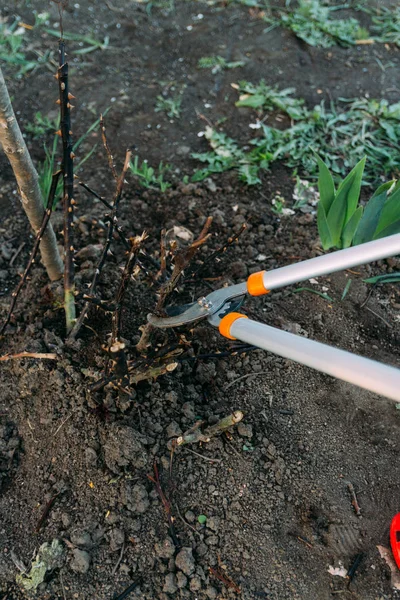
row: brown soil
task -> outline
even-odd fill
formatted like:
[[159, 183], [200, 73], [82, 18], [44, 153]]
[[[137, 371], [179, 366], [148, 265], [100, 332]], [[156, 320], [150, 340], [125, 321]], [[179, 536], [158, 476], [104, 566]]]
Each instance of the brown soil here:
[[[27, 359], [0, 363], [0, 599], [25, 598], [15, 583], [18, 559], [29, 565], [40, 544], [59, 538], [66, 546], [65, 562], [39, 589], [36, 598], [51, 599], [112, 600], [137, 580], [138, 585], [126, 598], [166, 598], [325, 599], [349, 597], [365, 600], [400, 598], [391, 588], [389, 567], [378, 557], [377, 544], [387, 545], [390, 520], [399, 509], [400, 487], [399, 449], [400, 414], [394, 403], [260, 350], [225, 354], [236, 345], [223, 340], [208, 324], [184, 330], [189, 346], [173, 373], [138, 385], [128, 406], [121, 405], [114, 390], [90, 395], [88, 371], [100, 373], [106, 363], [102, 346], [111, 327], [110, 315], [94, 309], [76, 345], [66, 346], [62, 311], [56, 307], [57, 286], [49, 287], [44, 270], [39, 265], [25, 289], [0, 352], [57, 352], [57, 362]], [[266, 25], [247, 7], [180, 2], [169, 12], [122, 0], [107, 3], [82, 0], [65, 15], [64, 29], [100, 38], [110, 34], [110, 48], [75, 58], [71, 41], [71, 89], [77, 97], [74, 132], [78, 137], [108, 105], [108, 136], [120, 167], [127, 146], [155, 167], [161, 160], [174, 165], [174, 186], [164, 194], [140, 188], [131, 176], [121, 205], [120, 225], [130, 235], [148, 231], [147, 251], [158, 260], [160, 229], [181, 225], [198, 235], [208, 215], [214, 217], [212, 236], [196, 259], [197, 266], [245, 222], [249, 227], [232, 248], [204, 268], [194, 283], [189, 281], [172, 300], [178, 304], [207, 293], [210, 287], [241, 281], [252, 271], [276, 267], [316, 255], [319, 246], [314, 215], [300, 212], [283, 220], [271, 211], [271, 198], [279, 191], [290, 205], [294, 181], [290, 172], [279, 164], [263, 176], [263, 186], [246, 189], [232, 173], [197, 185], [179, 183], [198, 166], [189, 153], [206, 150], [206, 142], [197, 134], [205, 126], [198, 113], [215, 123], [224, 117], [223, 130], [244, 142], [252, 137], [248, 126], [255, 115], [234, 108], [236, 93], [229, 84], [242, 79], [294, 86], [310, 105], [323, 99], [368, 95], [397, 100], [400, 83], [400, 52], [377, 45], [325, 50], [310, 48], [281, 28], [263, 34]], [[367, 275], [400, 270], [398, 258], [319, 280], [333, 301], [306, 292], [294, 293], [292, 287], [246, 303], [245, 312], [257, 319], [390, 364], [400, 365], [399, 294], [393, 284], [372, 289], [362, 281]], [[33, 239], [21, 208], [10, 168], [1, 154], [0, 289], [2, 318], [6, 315], [11, 291], [25, 265]], [[77, 247], [85, 251], [77, 260], [77, 286], [82, 289], [91, 279], [99, 243], [104, 242], [103, 208], [78, 188]], [[51, 72], [43, 67], [21, 81], [8, 80], [22, 127], [39, 111], [54, 117], [57, 91]], [[140, 274], [129, 289], [123, 312], [123, 334], [131, 357], [147, 314], [155, 307], [156, 289]], [[212, 424], [235, 410], [244, 411], [244, 422], [231, 433], [175, 452], [171, 476], [168, 439], [190, 428], [198, 418]], [[100, 144], [81, 177], [104, 197], [112, 194], [113, 182]], [[116, 240], [98, 289], [103, 299], [112, 300], [125, 259], [123, 246]], [[155, 99], [170, 82], [185, 86], [180, 120], [154, 112]], [[178, 543], [188, 550], [180, 551], [170, 538], [166, 515], [152, 482], [147, 478], [158, 462], [162, 487], [171, 503]], [[213, 54], [247, 62], [243, 68], [215, 75], [197, 68], [198, 58]], [[44, 10], [42, 1], [3, 6], [4, 15], [17, 13], [26, 23], [33, 22], [32, 9]], [[352, 583], [328, 573], [328, 565], [350, 567], [359, 553], [363, 557]], [[53, 49], [55, 38], [33, 33], [33, 48]], [[356, 491], [362, 515], [355, 515], [347, 485], [350, 480]], [[35, 160], [43, 159], [42, 144], [27, 137]], [[52, 221], [59, 232], [62, 215], [58, 208]], [[52, 498], [52, 504], [37, 533], [40, 517]], [[344, 301], [340, 300], [348, 278], [353, 280]], [[99, 135], [95, 132], [81, 152], [88, 150]], [[225, 584], [215, 576], [210, 568], [225, 573]], [[57, 20], [56, 6], [50, 8], [52, 26]], [[198, 523], [197, 516], [207, 515], [205, 526]], [[176, 341], [176, 333], [168, 332], [166, 340]]]

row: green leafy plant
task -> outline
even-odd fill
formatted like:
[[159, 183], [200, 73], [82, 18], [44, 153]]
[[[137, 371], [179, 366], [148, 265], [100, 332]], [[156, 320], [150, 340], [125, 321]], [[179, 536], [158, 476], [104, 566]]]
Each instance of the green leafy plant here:
[[193, 153], [192, 157], [199, 160], [207, 165], [204, 169], [196, 171], [191, 181], [201, 181], [213, 173], [220, 173], [234, 168], [238, 171], [240, 180], [250, 185], [261, 183], [261, 181], [257, 175], [258, 171], [258, 166], [252, 163], [250, 154], [240, 149], [236, 142], [223, 133], [220, 133], [208, 126], [205, 131], [205, 136], [214, 151], [205, 153]]
[[33, 122], [27, 123], [25, 127], [25, 131], [33, 136], [34, 139], [39, 138], [50, 132], [53, 132], [58, 129], [59, 125], [59, 116], [53, 119], [50, 119], [39, 111], [34, 114]]
[[344, 248], [384, 237], [400, 232], [400, 184], [393, 181], [381, 185], [372, 196], [365, 208], [359, 203], [362, 179], [366, 159], [365, 157], [358, 163], [341, 183], [336, 191], [333, 178], [327, 166], [320, 157], [317, 157], [319, 172], [318, 186], [320, 195], [317, 213], [317, 224], [322, 245], [325, 250], [333, 247]]
[[292, 98], [295, 88], [287, 88], [280, 91], [277, 86], [272, 87], [266, 84], [262, 79], [259, 84], [255, 85], [246, 81], [240, 81], [236, 87], [241, 94], [240, 99], [234, 104], [238, 107], [261, 108], [268, 111], [275, 110], [279, 110], [287, 114], [294, 120], [303, 118], [307, 112], [304, 108], [304, 100], [300, 98]]
[[[21, 26], [18, 18], [15, 18], [11, 23], [9, 18], [2, 18], [0, 15], [0, 61], [10, 66], [14, 72], [14, 76], [19, 78], [36, 69], [39, 65], [47, 62], [51, 51], [41, 54], [34, 50], [29, 51], [35, 55], [28, 59], [28, 53], [25, 42], [25, 38], [27, 30], [25, 26]], [[35, 23], [30, 29], [34, 29], [42, 24], [48, 17], [48, 13], [41, 13], [36, 16]]]
[[169, 118], [175, 118], [179, 119], [181, 115], [181, 111], [182, 95], [177, 95], [170, 98], [166, 98], [161, 95], [158, 95], [155, 108], [155, 112], [165, 112]]
[[379, 8], [380, 14], [372, 18], [373, 24], [374, 22], [373, 30], [376, 34], [376, 40], [382, 43], [391, 43], [400, 47], [400, 7], [398, 6], [392, 10], [383, 6]]
[[[104, 37], [103, 41], [98, 40], [90, 36], [75, 34], [64, 32], [63, 38], [68, 41], [73, 41], [77, 42], [80, 48], [74, 50], [74, 54], [79, 55], [87, 54], [97, 50], [106, 50], [109, 46], [109, 36]], [[61, 33], [57, 30], [49, 29], [45, 29], [46, 33], [55, 37], [59, 38]]]
[[369, 38], [369, 34], [367, 30], [361, 27], [358, 20], [353, 18], [343, 19], [335, 19], [331, 18], [332, 12], [338, 8], [324, 5], [318, 0], [299, 0], [296, 9], [290, 12], [282, 12], [280, 19], [280, 23], [291, 30], [298, 37], [310, 45], [327, 48], [337, 44], [347, 46], [355, 44], [357, 40]]
[[233, 69], [238, 68], [244, 66], [244, 61], [228, 61], [224, 58], [218, 55], [212, 56], [204, 57], [200, 58], [198, 62], [198, 68], [211, 69], [213, 75], [223, 70], [228, 69]]
[[135, 156], [133, 162], [131, 161], [129, 166], [132, 173], [138, 180], [141, 185], [149, 189], [159, 189], [163, 194], [168, 188], [172, 187], [170, 183], [164, 180], [165, 173], [170, 169], [169, 165], [164, 165], [161, 161], [157, 169], [148, 166], [146, 159], [140, 165], [138, 156]]
[[[194, 176], [195, 180], [203, 179], [211, 173], [234, 169], [238, 170], [240, 179], [246, 181], [243, 177], [244, 167], [251, 174], [250, 183], [259, 183], [259, 169], [268, 169], [273, 162], [280, 160], [289, 167], [299, 169], [309, 176], [317, 176], [318, 166], [315, 160], [315, 151], [324, 156], [325, 161], [335, 177], [343, 177], [365, 154], [368, 159], [364, 173], [364, 181], [372, 184], [378, 181], [383, 175], [396, 176], [400, 173], [400, 156], [397, 149], [400, 136], [400, 103], [390, 104], [385, 100], [372, 100], [366, 99], [340, 100], [337, 105], [331, 103], [328, 109], [323, 102], [310, 110], [303, 106], [303, 100], [299, 98], [299, 103], [292, 103], [291, 92], [279, 98], [279, 91], [273, 90], [278, 94], [281, 111], [287, 113], [295, 111], [297, 118], [285, 129], [277, 129], [259, 121], [251, 126], [262, 134], [251, 140], [248, 147], [240, 147], [235, 140], [216, 130], [206, 129], [205, 138], [210, 142], [211, 152], [192, 155], [207, 164], [206, 168], [196, 172]], [[263, 99], [268, 97], [265, 93], [260, 100], [255, 102], [266, 110], [273, 110], [278, 107], [276, 101]], [[246, 90], [246, 94], [258, 96], [257, 87], [246, 83], [240, 89]], [[251, 103], [250, 98], [244, 100]]]
[[[54, 135], [53, 141], [50, 147], [44, 143], [44, 148], [45, 156], [44, 160], [37, 165], [37, 169], [39, 177], [39, 184], [44, 199], [47, 199], [50, 190], [53, 174], [57, 169], [58, 144], [60, 139], [58, 135]], [[100, 119], [97, 119], [75, 143], [73, 147], [74, 153], [77, 153], [80, 146], [92, 131], [99, 125]], [[80, 159], [78, 158], [75, 169], [76, 173], [97, 149], [97, 143]], [[58, 130], [59, 124], [59, 116], [56, 120], [52, 121], [45, 118], [43, 122], [45, 125], [50, 124]], [[59, 181], [57, 187], [55, 198], [55, 204], [59, 201], [62, 189], [62, 181]], [[104, 117], [110, 109], [108, 107], [103, 113]], [[33, 130], [39, 135], [34, 123]]]

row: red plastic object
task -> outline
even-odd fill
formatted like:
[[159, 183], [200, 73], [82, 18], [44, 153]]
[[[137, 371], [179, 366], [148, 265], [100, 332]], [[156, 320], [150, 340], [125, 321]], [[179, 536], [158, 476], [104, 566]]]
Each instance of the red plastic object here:
[[400, 570], [400, 513], [395, 515], [392, 521], [390, 531], [390, 539], [392, 552], [397, 565]]

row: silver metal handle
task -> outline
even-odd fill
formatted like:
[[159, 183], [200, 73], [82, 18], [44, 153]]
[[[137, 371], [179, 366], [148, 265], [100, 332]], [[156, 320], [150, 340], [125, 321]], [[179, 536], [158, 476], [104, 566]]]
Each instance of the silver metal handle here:
[[400, 401], [400, 369], [388, 366], [370, 359], [355, 355], [345, 351], [277, 329], [273, 327], [244, 318], [239, 318], [230, 326], [230, 334], [237, 339], [305, 365], [396, 401]]
[[272, 290], [306, 280], [312, 277], [317, 277], [385, 258], [391, 257], [400, 254], [400, 234], [396, 234], [391, 236], [321, 256], [273, 270], [264, 272], [263, 277], [263, 281], [264, 287], [268, 290]]

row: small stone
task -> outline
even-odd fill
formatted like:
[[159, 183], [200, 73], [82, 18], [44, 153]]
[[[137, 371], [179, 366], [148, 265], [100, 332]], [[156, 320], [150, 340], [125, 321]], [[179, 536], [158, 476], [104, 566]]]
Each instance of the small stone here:
[[93, 466], [93, 467], [97, 465], [97, 455], [96, 451], [93, 448], [89, 447], [85, 449], [85, 456], [86, 464], [89, 466]]
[[177, 576], [177, 584], [179, 589], [184, 588], [187, 584], [187, 577], [180, 571], [178, 571]]
[[75, 546], [82, 547], [86, 547], [90, 548], [92, 545], [92, 539], [89, 533], [85, 531], [77, 530], [72, 533], [70, 537], [71, 541]]
[[73, 550], [73, 559], [70, 564], [71, 568], [74, 572], [79, 573], [85, 574], [89, 570], [91, 559], [90, 554], [84, 550], [81, 550], [77, 548]]
[[133, 486], [130, 485], [130, 482], [126, 482], [125, 489], [123, 490], [122, 497], [124, 502], [129, 510], [135, 513], [143, 514], [149, 507], [149, 503], [148, 494], [146, 489], [143, 484], [137, 484]]
[[114, 473], [119, 474], [122, 472], [124, 467], [132, 466], [136, 469], [140, 469], [146, 467], [148, 462], [148, 457], [147, 452], [143, 445], [146, 440], [139, 432], [130, 427], [122, 425], [112, 424], [109, 428], [107, 436], [104, 446], [104, 456], [107, 467]]
[[190, 402], [185, 402], [182, 407], [182, 411], [185, 417], [191, 420], [195, 419], [195, 417], [194, 404]]
[[180, 569], [185, 575], [190, 576], [195, 570], [195, 562], [192, 551], [192, 548], [188, 547], [183, 547], [180, 551], [176, 557], [175, 561], [176, 567]]
[[156, 555], [162, 558], [167, 559], [172, 558], [175, 552], [175, 547], [172, 541], [168, 536], [162, 543], [158, 543], [155, 545], [155, 549]]
[[178, 590], [177, 582], [177, 579], [174, 573], [171, 573], [167, 574], [163, 588], [164, 593], [173, 594]]
[[199, 576], [197, 575], [195, 575], [190, 581], [190, 582], [189, 586], [191, 591], [195, 592], [201, 589], [201, 580]]
[[114, 552], [120, 549], [124, 543], [125, 539], [125, 534], [123, 530], [118, 528], [113, 528], [115, 529], [112, 529], [109, 535], [110, 535], [110, 549], [113, 553]]
[[215, 600], [217, 596], [217, 591], [214, 587], [210, 586], [208, 586], [205, 591], [205, 592], [207, 596], [210, 600]]
[[253, 434], [252, 426], [251, 425], [240, 422], [237, 427], [238, 432], [241, 437], [250, 438], [248, 439], [252, 438]]
[[182, 433], [182, 431], [179, 425], [176, 421], [172, 421], [168, 426], [166, 430], [168, 439], [180, 436]]

